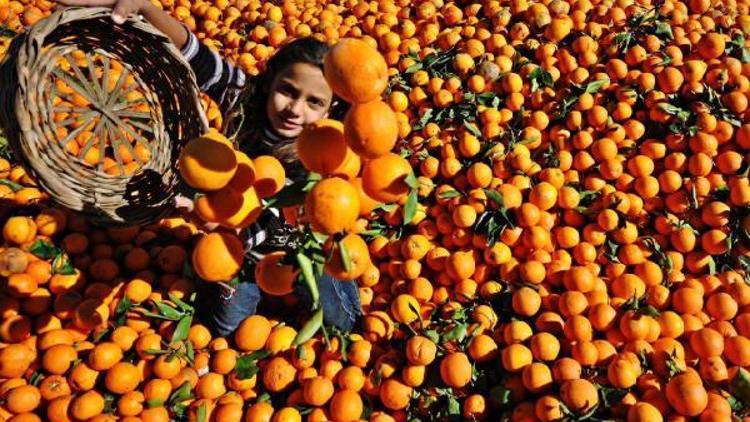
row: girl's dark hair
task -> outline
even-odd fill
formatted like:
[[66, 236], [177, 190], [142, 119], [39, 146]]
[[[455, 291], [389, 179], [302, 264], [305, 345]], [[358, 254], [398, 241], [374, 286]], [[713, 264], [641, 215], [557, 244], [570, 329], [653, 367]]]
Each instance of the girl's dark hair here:
[[[264, 129], [268, 123], [266, 108], [270, 87], [276, 75], [288, 66], [298, 63], [303, 63], [318, 66], [322, 71], [324, 58], [329, 49], [329, 45], [312, 37], [305, 37], [293, 41], [283, 46], [267, 61], [263, 72], [252, 78], [244, 89], [239, 95], [234, 112], [230, 113], [225, 129], [225, 133], [236, 135], [235, 140], [243, 150], [247, 151], [250, 155], [272, 154], [284, 162], [291, 164], [297, 160], [294, 142], [290, 141], [277, 146], [271, 151], [262, 151], [260, 145]], [[349, 106], [335, 96], [328, 116], [333, 119], [342, 119]]]

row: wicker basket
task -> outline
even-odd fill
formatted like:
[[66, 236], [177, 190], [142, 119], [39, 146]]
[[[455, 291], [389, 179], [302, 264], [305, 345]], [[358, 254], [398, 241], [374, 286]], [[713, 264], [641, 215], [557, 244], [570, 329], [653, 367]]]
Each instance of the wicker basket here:
[[[110, 8], [92, 8], [69, 8], [58, 10], [13, 41], [6, 60], [0, 68], [0, 119], [15, 155], [56, 202], [70, 209], [84, 213], [92, 223], [137, 225], [152, 222], [169, 212], [179, 179], [175, 166], [181, 147], [188, 140], [205, 132], [208, 126], [199, 99], [199, 90], [189, 65], [168, 38], [147, 22], [132, 18], [122, 25], [113, 24]], [[65, 107], [60, 106], [60, 86], [65, 86], [65, 94], [83, 100], [84, 104], [64, 102]], [[74, 156], [67, 147], [74, 139], [81, 149]], [[94, 135], [87, 141], [80, 142], [82, 127]], [[96, 161], [87, 155], [92, 148], [101, 157]], [[111, 153], [107, 169], [102, 151]], [[126, 173], [126, 160], [137, 165]], [[112, 172], [115, 162], [120, 172]]]

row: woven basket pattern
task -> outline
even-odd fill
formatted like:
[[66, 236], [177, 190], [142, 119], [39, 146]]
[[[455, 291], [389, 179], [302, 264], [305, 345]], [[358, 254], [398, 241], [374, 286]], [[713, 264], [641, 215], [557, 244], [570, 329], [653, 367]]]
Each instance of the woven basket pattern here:
[[[15, 155], [57, 203], [87, 215], [93, 223], [134, 225], [152, 222], [169, 212], [179, 177], [175, 167], [181, 148], [186, 141], [207, 131], [207, 121], [199, 101], [199, 90], [189, 65], [168, 38], [147, 22], [132, 17], [122, 25], [113, 24], [110, 8], [66, 8], [57, 11], [14, 40], [6, 59], [0, 68], [0, 119]], [[104, 151], [106, 141], [132, 149], [125, 136], [149, 148], [151, 158], [132, 175], [111, 175], [104, 172], [101, 165], [88, 165], [65, 150], [64, 146], [88, 121], [95, 127], [99, 151]], [[55, 113], [63, 110], [52, 102], [58, 90], [54, 80], [63, 80], [89, 102], [88, 108], [77, 110], [80, 122], [55, 121]], [[129, 73], [140, 91], [149, 112], [129, 112], [122, 100], [128, 93], [122, 84]], [[84, 71], [73, 65], [73, 76], [60, 70], [60, 58], [69, 58], [74, 50], [84, 51], [88, 65]], [[105, 86], [110, 72], [109, 61], [114, 59], [124, 66], [112, 91]], [[78, 122], [78, 128], [59, 136], [59, 126]], [[100, 73], [100, 85], [85, 75], [97, 66]], [[93, 56], [102, 59], [94, 65]], [[84, 145], [84, 151], [94, 145]]]

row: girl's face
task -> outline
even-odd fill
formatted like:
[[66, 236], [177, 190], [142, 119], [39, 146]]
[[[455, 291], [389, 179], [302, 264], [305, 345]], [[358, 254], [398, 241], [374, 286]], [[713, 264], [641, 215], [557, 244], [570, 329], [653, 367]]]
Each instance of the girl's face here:
[[272, 82], [266, 106], [266, 112], [272, 128], [276, 133], [284, 137], [293, 138], [299, 135], [305, 126], [327, 116], [333, 98], [333, 94], [320, 69], [313, 65], [305, 63], [295, 63], [286, 67], [278, 73]]

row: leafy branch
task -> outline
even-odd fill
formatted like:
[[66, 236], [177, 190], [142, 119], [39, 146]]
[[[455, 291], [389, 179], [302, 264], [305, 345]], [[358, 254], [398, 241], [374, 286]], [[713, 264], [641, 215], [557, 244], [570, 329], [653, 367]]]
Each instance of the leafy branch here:
[[485, 189], [485, 193], [490, 200], [495, 203], [496, 209], [486, 211], [480, 215], [475, 227], [476, 232], [486, 234], [488, 243], [491, 247], [495, 244], [498, 238], [506, 228], [511, 228], [516, 227], [515, 218], [505, 206], [502, 195], [497, 190]]
[[419, 182], [414, 173], [415, 172], [410, 172], [405, 179], [405, 183], [409, 186], [410, 190], [403, 211], [403, 225], [408, 225], [414, 218], [416, 214], [418, 203]]
[[554, 88], [554, 81], [552, 75], [539, 66], [529, 73], [529, 77], [531, 84], [531, 91], [534, 92], [538, 90], [542, 87]]
[[597, 93], [601, 88], [610, 82], [608, 78], [592, 81], [585, 85], [575, 84], [571, 84], [570, 95], [564, 99], [562, 103], [558, 105], [557, 119], [564, 119], [576, 104], [584, 93], [593, 94]]
[[52, 274], [69, 275], [75, 275], [76, 271], [68, 255], [61, 249], [44, 240], [36, 240], [31, 246], [29, 250], [31, 253], [41, 259], [47, 260], [51, 258], [51, 270]]
[[743, 63], [750, 63], [750, 48], [745, 46], [745, 38], [742, 34], [738, 34], [727, 44], [725, 49], [727, 54], [738, 59]]
[[664, 20], [664, 16], [654, 7], [640, 13], [637, 13], [627, 21], [625, 30], [615, 35], [613, 39], [619, 50], [624, 53], [638, 42], [639, 37], [646, 35], [654, 35], [663, 40], [667, 41], [673, 39], [674, 36], [670, 25], [668, 21]]

